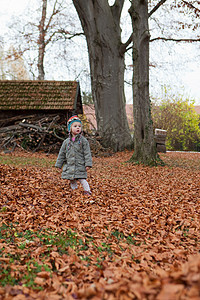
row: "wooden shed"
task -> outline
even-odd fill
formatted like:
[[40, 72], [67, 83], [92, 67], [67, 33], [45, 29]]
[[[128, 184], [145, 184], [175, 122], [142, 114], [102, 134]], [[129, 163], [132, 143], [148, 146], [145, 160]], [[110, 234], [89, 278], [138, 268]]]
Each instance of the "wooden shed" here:
[[44, 80], [46, 81], [30, 80], [0, 80], [0, 128], [6, 120], [11, 119], [20, 115], [26, 117], [33, 114], [41, 115], [56, 114], [60, 115], [63, 120], [67, 120], [71, 115], [76, 114], [82, 114], [83, 112], [81, 99], [80, 86], [77, 81], [52, 81]]

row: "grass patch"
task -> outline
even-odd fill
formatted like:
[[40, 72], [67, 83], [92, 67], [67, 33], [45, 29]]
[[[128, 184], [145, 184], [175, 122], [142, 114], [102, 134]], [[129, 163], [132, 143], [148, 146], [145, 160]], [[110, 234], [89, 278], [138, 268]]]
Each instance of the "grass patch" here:
[[55, 165], [55, 161], [51, 159], [47, 158], [33, 157], [29, 156], [31, 157], [16, 156], [0, 155], [0, 164], [10, 165], [18, 167], [31, 166], [46, 168], [47, 168], [51, 167]]
[[[44, 288], [44, 283], [42, 286], [37, 282], [36, 278], [40, 272], [47, 272], [50, 279], [53, 272], [60, 273], [56, 261], [57, 254], [61, 259], [63, 255], [71, 256], [69, 249], [73, 249], [72, 251], [77, 257], [86, 267], [95, 266], [98, 268], [102, 268], [102, 264], [105, 260], [114, 261], [119, 255], [119, 251], [123, 251], [123, 250], [119, 243], [126, 243], [128, 248], [137, 244], [134, 240], [133, 236], [125, 236], [123, 232], [115, 231], [105, 237], [105, 240], [101, 241], [101, 240], [96, 241], [93, 237], [86, 234], [81, 237], [76, 231], [68, 230], [64, 233], [58, 233], [51, 230], [41, 230], [35, 231], [29, 230], [21, 231], [17, 229], [17, 224], [10, 223], [9, 225], [3, 224], [0, 227], [0, 241], [3, 246], [0, 250], [0, 286], [13, 285], [23, 285], [38, 290]], [[36, 256], [34, 254], [38, 248], [42, 249]], [[56, 257], [52, 254], [56, 252]], [[118, 246], [117, 254], [115, 251]]]

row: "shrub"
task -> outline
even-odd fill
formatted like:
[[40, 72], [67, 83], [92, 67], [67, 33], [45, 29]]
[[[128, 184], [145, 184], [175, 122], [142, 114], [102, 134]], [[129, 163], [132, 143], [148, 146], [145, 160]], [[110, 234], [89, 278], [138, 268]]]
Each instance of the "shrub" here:
[[200, 143], [200, 129], [199, 125], [200, 121], [199, 115], [195, 112], [193, 103], [189, 103], [188, 99], [184, 100], [180, 98], [181, 99], [176, 100], [172, 99], [163, 100], [159, 106], [153, 105], [152, 108], [152, 116], [154, 128], [158, 128], [162, 129], [167, 130], [167, 135], [166, 146], [168, 150], [187, 150], [194, 151], [198, 150], [198, 146]]

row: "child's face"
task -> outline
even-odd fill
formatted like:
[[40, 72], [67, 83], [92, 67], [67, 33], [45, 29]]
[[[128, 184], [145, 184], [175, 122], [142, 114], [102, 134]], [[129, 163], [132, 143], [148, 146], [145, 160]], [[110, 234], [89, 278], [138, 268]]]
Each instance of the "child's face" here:
[[81, 123], [79, 122], [74, 122], [73, 124], [72, 122], [71, 128], [71, 132], [73, 136], [77, 135], [77, 134], [81, 133]]

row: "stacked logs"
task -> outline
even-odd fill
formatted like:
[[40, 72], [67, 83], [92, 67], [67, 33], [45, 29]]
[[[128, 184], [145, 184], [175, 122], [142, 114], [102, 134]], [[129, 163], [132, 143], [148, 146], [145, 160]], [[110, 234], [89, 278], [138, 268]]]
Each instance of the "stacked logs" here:
[[[58, 153], [63, 141], [68, 137], [66, 122], [62, 116], [54, 114], [50, 115], [44, 115], [32, 114], [34, 115], [9, 117], [0, 121], [0, 150], [5, 153], [9, 153], [14, 151], [16, 147], [21, 148], [33, 153], [40, 151], [47, 153]], [[84, 134], [90, 143], [91, 151], [94, 156], [108, 156], [112, 155], [112, 151], [110, 149], [106, 149], [101, 145], [100, 140], [96, 132], [84, 132]]]
[[35, 114], [26, 117], [24, 116], [17, 116], [9, 118], [0, 122], [0, 149], [6, 152], [12, 152], [17, 146], [32, 152], [35, 152], [39, 150], [44, 150], [49, 152], [53, 152], [58, 150], [62, 142], [66, 137], [67, 134], [66, 129], [66, 125], [60, 122], [60, 115], [40, 115]]

